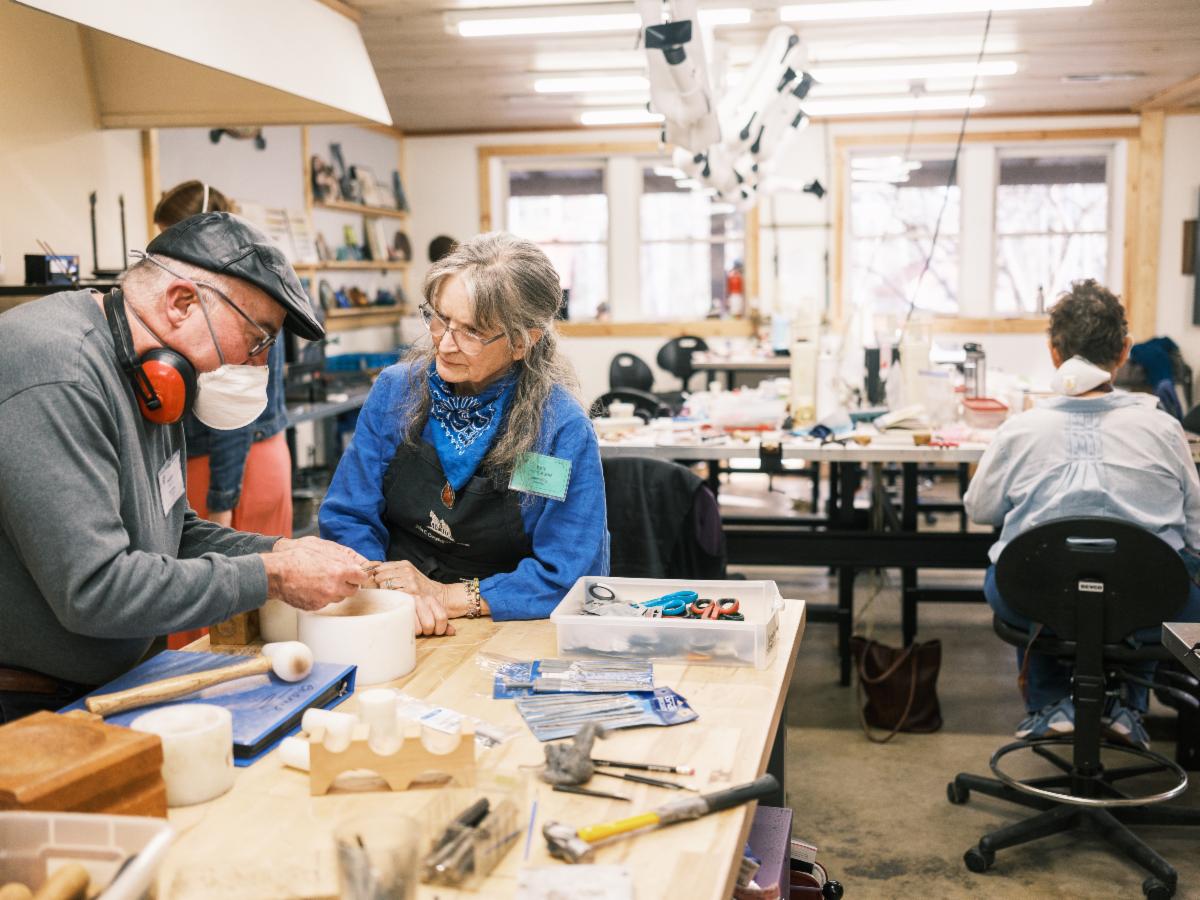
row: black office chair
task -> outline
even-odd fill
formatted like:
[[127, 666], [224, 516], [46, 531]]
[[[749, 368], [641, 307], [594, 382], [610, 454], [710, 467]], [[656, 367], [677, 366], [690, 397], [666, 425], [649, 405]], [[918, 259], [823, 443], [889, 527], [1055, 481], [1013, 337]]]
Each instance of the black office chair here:
[[594, 400], [589, 410], [589, 417], [609, 416], [609, 406], [615, 402], [634, 403], [634, 414], [645, 422], [661, 417], [671, 417], [674, 413], [673, 409], [657, 396], [645, 391], [629, 388], [608, 391]]
[[[1141, 885], [1146, 898], [1163, 900], [1175, 894], [1177, 871], [1125, 826], [1130, 825], [1200, 825], [1200, 809], [1153, 806], [1183, 793], [1189, 779], [1181, 766], [1158, 753], [1101, 740], [1101, 718], [1107, 693], [1115, 690], [1120, 679], [1135, 680], [1120, 670], [1121, 664], [1170, 657], [1160, 644], [1134, 648], [1123, 640], [1133, 632], [1171, 620], [1187, 600], [1190, 582], [1182, 560], [1163, 540], [1133, 524], [1115, 519], [1086, 517], [1053, 521], [1023, 533], [1005, 547], [996, 568], [997, 586], [1006, 603], [1016, 612], [1045, 626], [1054, 636], [1038, 636], [1030, 650], [1074, 660], [1075, 734], [1006, 744], [995, 752], [988, 763], [996, 779], [961, 773], [946, 787], [950, 803], [965, 804], [973, 790], [1038, 810], [1038, 814], [987, 834], [963, 856], [969, 870], [983, 873], [993, 864], [996, 851], [1087, 825], [1152, 874]], [[1003, 758], [1020, 751], [1032, 752], [1060, 771], [1057, 775], [1019, 780], [1000, 768]], [[1160, 772], [1170, 773], [1174, 786], [1153, 795], [1129, 796], [1117, 784], [1122, 779]], [[1029, 645], [1030, 634], [995, 618], [996, 634], [1013, 645]], [[1101, 750], [1137, 757], [1136, 764], [1106, 768], [1101, 759]], [[1056, 745], [1071, 745], [1070, 760], [1052, 751]], [[1174, 692], [1181, 701], [1188, 694], [1157, 683], [1153, 687]]]
[[654, 375], [649, 365], [635, 354], [623, 352], [618, 354], [611, 360], [609, 373], [610, 389], [614, 390], [630, 388], [641, 391], [649, 392], [653, 389]]
[[617, 457], [602, 459], [609, 533], [611, 537], [611, 574], [623, 577], [721, 579], [726, 578], [726, 547], [717, 500], [703, 480], [686, 467], [670, 461], [640, 457]]
[[671, 339], [659, 349], [656, 358], [658, 366], [681, 380], [681, 391], [686, 392], [690, 390], [689, 381], [696, 371], [692, 364], [692, 357], [694, 353], [708, 350], [706, 342], [702, 338], [686, 335]]

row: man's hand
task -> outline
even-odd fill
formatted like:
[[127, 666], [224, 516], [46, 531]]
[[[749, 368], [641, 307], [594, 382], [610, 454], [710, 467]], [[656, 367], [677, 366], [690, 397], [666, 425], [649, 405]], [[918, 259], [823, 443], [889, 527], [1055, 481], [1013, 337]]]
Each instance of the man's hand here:
[[336, 559], [350, 562], [361, 567], [368, 566], [368, 560], [350, 548], [332, 541], [325, 540], [314, 536], [308, 536], [298, 539], [280, 538], [273, 547], [273, 553], [295, 549], [299, 549]]
[[433, 581], [425, 576], [409, 560], [376, 563], [369, 576], [374, 585], [380, 588], [404, 591], [415, 598], [415, 628], [418, 635], [452, 635], [456, 633], [453, 624], [449, 623], [448, 596], [451, 586]]
[[304, 610], [318, 610], [353, 593], [369, 578], [359, 560], [366, 561], [353, 551], [336, 544], [315, 538], [306, 538], [298, 541], [284, 540], [277, 542], [273, 551], [262, 555], [268, 576], [268, 597], [277, 598], [294, 607]]
[[207, 517], [210, 522], [225, 527], [232, 527], [232, 520], [233, 510], [229, 510], [216, 512], [210, 510]]

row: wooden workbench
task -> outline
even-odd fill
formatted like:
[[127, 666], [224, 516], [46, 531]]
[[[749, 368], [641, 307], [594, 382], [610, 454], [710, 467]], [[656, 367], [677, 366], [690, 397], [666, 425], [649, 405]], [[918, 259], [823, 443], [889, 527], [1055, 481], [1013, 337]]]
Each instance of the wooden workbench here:
[[[308, 774], [283, 767], [275, 752], [248, 768], [238, 770], [233, 790], [212, 802], [169, 812], [177, 837], [159, 873], [158, 896], [170, 900], [336, 896], [336, 871], [331, 832], [338, 820], [369, 813], [416, 814], [430, 801], [429, 791], [309, 794]], [[776, 656], [768, 669], [665, 665], [656, 666], [656, 682], [677, 689], [700, 715], [698, 721], [668, 728], [652, 727], [620, 731], [598, 744], [605, 758], [693, 764], [699, 770], [692, 780], [707, 792], [751, 780], [766, 770], [805, 623], [805, 603], [788, 600], [781, 617]], [[479, 651], [524, 659], [556, 656], [555, 630], [549, 621], [494, 623], [491, 619], [459, 620], [455, 637], [418, 639], [418, 665], [412, 674], [391, 684], [409, 694], [519, 730], [516, 738], [478, 754], [479, 768], [514, 771], [543, 761], [543, 746], [526, 729], [511, 700], [491, 700], [491, 676], [475, 659]], [[596, 863], [628, 865], [639, 897], [729, 898], [752, 816], [752, 807], [744, 807], [599, 847]], [[633, 796], [632, 804], [560, 794], [531, 778], [531, 794], [538, 802], [537, 822], [527, 861], [524, 834], [478, 894], [421, 886], [420, 898], [500, 898], [513, 896], [519, 870], [524, 866], [565, 865], [550, 858], [540, 832], [544, 822], [553, 819], [582, 826], [645, 811], [677, 797], [676, 792], [598, 778], [592, 785]], [[354, 711], [352, 697], [338, 709]], [[522, 811], [522, 830], [528, 825], [528, 809]]]

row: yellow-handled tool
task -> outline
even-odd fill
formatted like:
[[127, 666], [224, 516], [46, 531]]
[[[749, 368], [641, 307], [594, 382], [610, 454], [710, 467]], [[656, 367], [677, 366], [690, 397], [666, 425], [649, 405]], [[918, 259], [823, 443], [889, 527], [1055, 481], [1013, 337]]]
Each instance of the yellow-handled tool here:
[[773, 775], [764, 775], [754, 781], [721, 791], [673, 801], [652, 811], [606, 823], [576, 829], [562, 823], [550, 822], [544, 826], [543, 833], [552, 855], [571, 863], [589, 862], [594, 856], [594, 846], [597, 842], [616, 836], [649, 828], [657, 828], [700, 817], [768, 796], [779, 790], [779, 783]]

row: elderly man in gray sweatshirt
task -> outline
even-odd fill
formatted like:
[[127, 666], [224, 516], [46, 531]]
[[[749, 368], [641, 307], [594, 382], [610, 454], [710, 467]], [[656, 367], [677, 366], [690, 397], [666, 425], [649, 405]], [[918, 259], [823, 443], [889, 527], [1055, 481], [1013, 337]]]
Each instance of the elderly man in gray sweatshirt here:
[[347, 548], [315, 538], [292, 540], [239, 532], [199, 519], [186, 503], [182, 412], [188, 408], [223, 428], [257, 416], [266, 400], [266, 352], [282, 327], [312, 341], [324, 331], [287, 260], [253, 226], [225, 213], [209, 213], [185, 220], [159, 236], [109, 296], [86, 290], [61, 292], [0, 315], [0, 723], [40, 709], [56, 708], [129, 669], [144, 656], [156, 636], [216, 623], [276, 598], [301, 609], [317, 609], [350, 593], [363, 581], [363, 558]]

